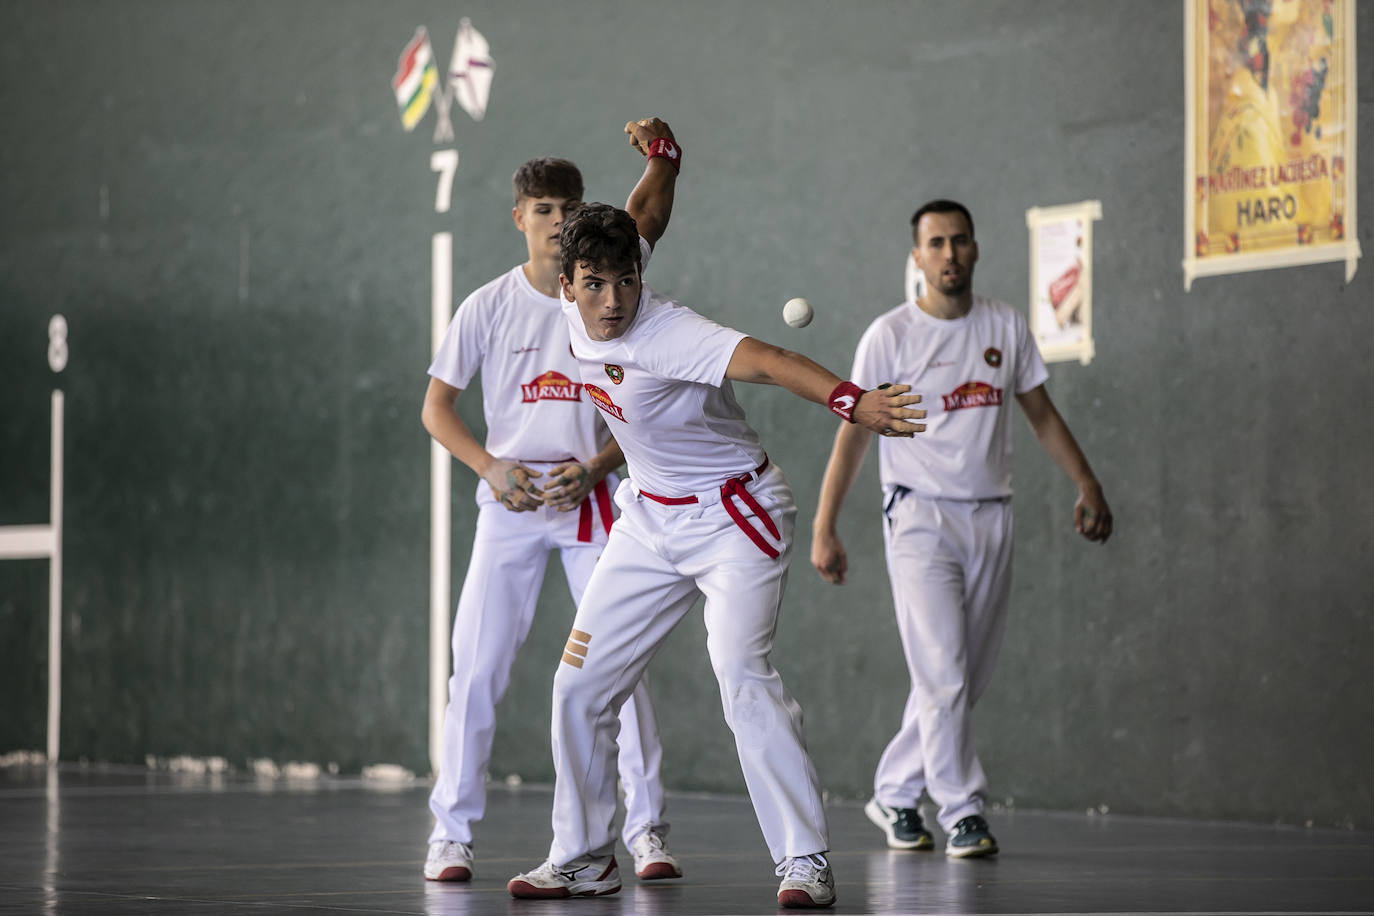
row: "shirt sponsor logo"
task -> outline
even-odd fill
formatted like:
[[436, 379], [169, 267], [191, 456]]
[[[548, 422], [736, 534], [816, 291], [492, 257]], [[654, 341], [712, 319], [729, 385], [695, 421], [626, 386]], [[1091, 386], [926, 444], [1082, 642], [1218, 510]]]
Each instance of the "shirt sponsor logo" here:
[[1001, 406], [1003, 399], [1003, 390], [982, 382], [969, 381], [956, 388], [952, 393], [942, 396], [945, 411], [951, 411], [968, 408]]
[[571, 381], [568, 377], [554, 370], [549, 370], [528, 383], [521, 385], [522, 401], [528, 403], [544, 400], [567, 401], [581, 401], [580, 391], [583, 386], [579, 383]]
[[990, 347], [985, 350], [983, 355], [986, 363], [991, 367], [996, 368], [1000, 366], [1002, 362], [1002, 353], [997, 347]]
[[623, 422], [628, 422], [625, 417], [621, 408], [614, 403], [606, 391], [594, 385], [588, 384], [584, 386], [595, 405], [603, 411]]
[[613, 383], [617, 385], [621, 384], [624, 378], [624, 371], [623, 367], [613, 364], [604, 364], [604, 368], [606, 373]]

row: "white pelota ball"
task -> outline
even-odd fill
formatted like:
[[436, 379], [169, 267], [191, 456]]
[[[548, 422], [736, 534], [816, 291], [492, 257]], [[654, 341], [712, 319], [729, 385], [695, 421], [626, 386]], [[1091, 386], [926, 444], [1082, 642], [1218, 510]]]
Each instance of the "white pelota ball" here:
[[786, 323], [791, 327], [800, 328], [807, 326], [814, 316], [814, 310], [806, 299], [798, 297], [789, 300], [784, 304], [783, 316]]

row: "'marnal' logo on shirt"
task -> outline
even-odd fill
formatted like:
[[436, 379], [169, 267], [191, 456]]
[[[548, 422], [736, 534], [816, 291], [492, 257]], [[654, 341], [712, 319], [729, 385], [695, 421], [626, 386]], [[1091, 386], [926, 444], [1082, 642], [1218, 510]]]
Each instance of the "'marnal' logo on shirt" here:
[[953, 392], [942, 396], [945, 411], [950, 411], [967, 408], [1001, 406], [1003, 399], [1002, 389], [993, 387], [986, 383], [970, 381], [956, 388]]
[[528, 403], [543, 400], [572, 401], [580, 401], [581, 383], [573, 382], [567, 376], [550, 369], [529, 383], [521, 385], [522, 401]]
[[627, 422], [622, 409], [613, 402], [609, 394], [604, 390], [595, 385], [587, 384], [585, 387], [594, 404], [603, 411], [623, 422]]

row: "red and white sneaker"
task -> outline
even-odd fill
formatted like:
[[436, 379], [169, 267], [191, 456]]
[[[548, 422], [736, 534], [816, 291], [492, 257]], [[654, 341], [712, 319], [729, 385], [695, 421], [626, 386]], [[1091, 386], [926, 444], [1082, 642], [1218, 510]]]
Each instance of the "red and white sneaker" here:
[[775, 873], [783, 878], [778, 891], [778, 905], [788, 908], [819, 908], [834, 905], [836, 898], [833, 876], [827, 860], [823, 854], [812, 854], [805, 856], [786, 858], [777, 868]]
[[424, 876], [427, 880], [459, 882], [470, 881], [472, 874], [473, 855], [471, 847], [467, 844], [453, 841], [437, 841], [430, 843], [427, 857], [424, 867]]
[[622, 886], [614, 856], [580, 858], [562, 866], [546, 861], [533, 870], [516, 876], [508, 882], [507, 888], [511, 896], [518, 898], [565, 898], [575, 896], [598, 896], [618, 893]]
[[682, 871], [675, 857], [667, 850], [664, 836], [658, 830], [650, 829], [636, 837], [631, 846], [636, 876], [642, 880], [674, 879], [682, 877]]

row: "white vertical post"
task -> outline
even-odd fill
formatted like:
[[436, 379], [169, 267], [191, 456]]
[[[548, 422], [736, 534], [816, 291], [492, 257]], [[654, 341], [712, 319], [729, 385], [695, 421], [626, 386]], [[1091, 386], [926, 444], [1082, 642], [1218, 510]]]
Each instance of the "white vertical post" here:
[[63, 486], [63, 451], [64, 397], [61, 389], [52, 392], [50, 503], [50, 522], [53, 546], [50, 560], [49, 657], [48, 675], [49, 691], [47, 750], [48, 766], [55, 766], [59, 756], [61, 694], [61, 640], [62, 616], [61, 612]]
[[[429, 748], [432, 771], [437, 773], [440, 765], [444, 713], [448, 702], [448, 682], [450, 667], [451, 509], [451, 457], [446, 449], [436, 441], [431, 441], [430, 675]], [[432, 241], [432, 352], [436, 352], [449, 324], [452, 296], [452, 233], [442, 232], [434, 235]]]

